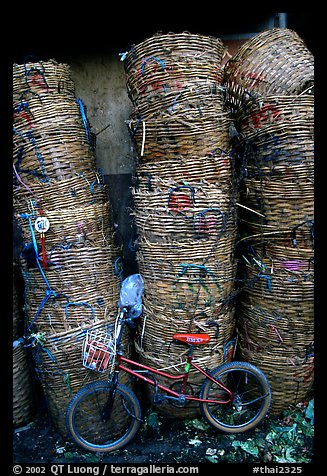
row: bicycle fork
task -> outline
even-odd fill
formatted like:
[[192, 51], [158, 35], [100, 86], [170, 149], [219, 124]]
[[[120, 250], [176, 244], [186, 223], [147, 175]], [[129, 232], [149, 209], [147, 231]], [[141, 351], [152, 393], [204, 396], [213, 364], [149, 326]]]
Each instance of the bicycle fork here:
[[117, 390], [118, 380], [118, 371], [115, 371], [114, 376], [111, 382], [111, 387], [109, 391], [108, 398], [100, 413], [102, 423], [103, 422], [107, 422], [110, 420], [114, 402]]

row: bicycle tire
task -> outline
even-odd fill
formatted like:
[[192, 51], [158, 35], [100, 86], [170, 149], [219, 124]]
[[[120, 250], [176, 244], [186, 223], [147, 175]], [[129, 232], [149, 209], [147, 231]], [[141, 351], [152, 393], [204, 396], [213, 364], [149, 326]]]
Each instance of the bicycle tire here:
[[138, 430], [141, 423], [141, 410], [139, 402], [135, 394], [129, 388], [122, 384], [118, 384], [115, 397], [112, 416], [109, 421], [105, 422], [102, 419], [100, 414], [108, 397], [109, 390], [113, 387], [109, 381], [99, 381], [90, 383], [81, 389], [72, 399], [67, 407], [66, 416], [66, 426], [69, 434], [73, 440], [80, 446], [88, 451], [105, 452], [110, 452], [121, 448], [128, 444], [133, 438]]
[[[230, 404], [213, 404], [201, 402], [200, 407], [203, 417], [214, 427], [226, 433], [243, 433], [256, 427], [265, 417], [268, 413], [271, 401], [271, 391], [267, 378], [260, 369], [247, 362], [241, 362], [236, 361], [223, 364], [212, 371], [209, 375], [220, 381], [234, 392], [234, 398]], [[215, 398], [226, 399], [226, 393], [216, 384], [206, 377], [203, 383], [200, 393], [200, 398], [207, 399], [213, 399]], [[241, 422], [243, 415], [245, 420]]]

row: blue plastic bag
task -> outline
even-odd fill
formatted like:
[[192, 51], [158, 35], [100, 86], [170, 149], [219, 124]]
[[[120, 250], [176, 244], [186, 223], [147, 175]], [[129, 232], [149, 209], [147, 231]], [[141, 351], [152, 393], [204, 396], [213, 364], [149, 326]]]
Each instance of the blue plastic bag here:
[[139, 274], [132, 274], [123, 280], [120, 291], [120, 297], [118, 303], [119, 308], [125, 307], [129, 307], [128, 317], [136, 318], [140, 316], [142, 312], [142, 296], [144, 288], [144, 282], [142, 276]]

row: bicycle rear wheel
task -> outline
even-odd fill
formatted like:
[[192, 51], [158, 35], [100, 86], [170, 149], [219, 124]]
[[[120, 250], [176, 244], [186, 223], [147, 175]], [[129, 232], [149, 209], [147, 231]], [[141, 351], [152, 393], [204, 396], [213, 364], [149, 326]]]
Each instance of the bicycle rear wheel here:
[[[271, 398], [271, 392], [269, 384], [264, 374], [256, 367], [246, 362], [235, 362], [237, 361], [224, 364], [212, 371], [210, 375], [234, 393], [234, 399], [228, 404], [224, 404], [200, 403], [200, 409], [205, 419], [213, 426], [226, 433], [239, 433], [247, 431], [256, 427], [263, 419], [267, 414], [270, 406]], [[200, 397], [204, 399], [212, 399], [227, 400], [228, 394], [217, 384], [206, 377], [201, 389]]]
[[110, 397], [110, 392], [113, 388], [111, 382], [93, 382], [80, 390], [72, 399], [68, 406], [66, 414], [66, 424], [69, 434], [76, 443], [85, 449], [89, 451], [111, 452], [121, 448], [129, 443], [135, 435], [141, 423], [141, 411], [139, 401], [133, 392], [124, 385], [118, 384], [116, 390], [112, 408], [111, 417], [105, 421], [103, 418], [103, 411]]

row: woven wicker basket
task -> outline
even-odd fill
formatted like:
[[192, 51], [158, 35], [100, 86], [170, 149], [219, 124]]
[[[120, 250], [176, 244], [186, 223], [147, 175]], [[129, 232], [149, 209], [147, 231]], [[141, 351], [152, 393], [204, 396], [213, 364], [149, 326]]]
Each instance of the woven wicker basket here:
[[182, 110], [173, 114], [162, 114], [154, 118], [142, 120], [138, 118], [129, 120], [129, 127], [138, 152], [141, 157], [143, 162], [153, 162], [165, 158], [170, 159], [177, 156], [190, 157], [197, 155], [209, 154], [217, 147], [224, 150], [228, 150], [229, 146], [229, 129], [231, 122], [230, 116], [228, 112], [222, 112], [218, 109], [205, 115], [201, 113], [197, 110], [188, 115], [188, 111]]
[[230, 193], [232, 185], [232, 169], [234, 171], [232, 159], [228, 152], [223, 151], [220, 149], [216, 149], [209, 154], [202, 156], [197, 156], [185, 158], [182, 156], [171, 159], [164, 159], [160, 161], [151, 162], [143, 164], [141, 160], [137, 165], [137, 177], [146, 177], [148, 181], [148, 188], [152, 187], [153, 177], [157, 183], [159, 177], [164, 181], [171, 180], [181, 185], [186, 181], [190, 183], [195, 183], [199, 182], [199, 176], [203, 177], [207, 183], [215, 184], [225, 191]]
[[14, 101], [18, 101], [23, 97], [34, 97], [37, 95], [43, 97], [49, 95], [64, 94], [70, 97], [74, 97], [75, 93], [75, 85], [72, 78], [70, 66], [66, 64], [60, 63], [53, 59], [46, 61], [30, 61], [23, 64], [13, 64], [13, 93]]
[[248, 344], [242, 340], [241, 335], [239, 341], [241, 354], [243, 359], [259, 367], [266, 375], [270, 384], [272, 393], [272, 402], [270, 408], [271, 414], [279, 414], [291, 405], [295, 405], [300, 402], [306, 399], [312, 390], [313, 386], [314, 372], [314, 357], [308, 355], [308, 349], [303, 348], [301, 353], [294, 350], [292, 355], [287, 355], [279, 349], [275, 351], [265, 352], [261, 352], [257, 349], [253, 350], [248, 349]]
[[[76, 247], [99, 247], [103, 246], [114, 251], [114, 237], [111, 226], [110, 219], [110, 207], [108, 202], [88, 205], [82, 207], [46, 210], [48, 209], [42, 207], [42, 216], [46, 217], [49, 221], [50, 227], [45, 235], [45, 246], [48, 254], [51, 255], [53, 248], [60, 246], [68, 248], [73, 246]], [[22, 235], [25, 243], [31, 242], [31, 234], [29, 221], [22, 217], [21, 213], [16, 214], [22, 231]], [[40, 237], [36, 235], [36, 241], [40, 246]], [[40, 215], [37, 212], [32, 222]], [[16, 207], [17, 212], [20, 207]]]
[[237, 114], [236, 119], [242, 132], [242, 136], [249, 140], [256, 139], [262, 135], [277, 134], [284, 131], [295, 131], [300, 135], [299, 142], [301, 139], [301, 134], [308, 132], [314, 133], [314, 96], [306, 95], [301, 96], [289, 95], [268, 95], [262, 98], [251, 100], [244, 104]]
[[[41, 382], [47, 402], [49, 413], [56, 428], [62, 435], [66, 436], [67, 432], [65, 422], [65, 415], [68, 403], [72, 397], [78, 390], [89, 382], [99, 380], [104, 380], [108, 374], [110, 368], [105, 372], [98, 372], [87, 369], [83, 366], [83, 348], [87, 329], [97, 330], [105, 328], [109, 323], [103, 321], [94, 325], [78, 328], [68, 331], [47, 336], [42, 347], [38, 346], [34, 347], [34, 360], [36, 369], [36, 373]], [[123, 340], [126, 354], [130, 354], [128, 339]], [[121, 382], [126, 383], [126, 378], [123, 374]], [[115, 415], [119, 420], [124, 415]], [[85, 424], [91, 424], [86, 419]]]
[[162, 208], [164, 207], [176, 213], [187, 213], [192, 207], [196, 211], [200, 211], [212, 207], [216, 204], [221, 205], [225, 211], [229, 204], [232, 209], [231, 196], [218, 186], [214, 184], [210, 184], [204, 180], [190, 183], [184, 184], [180, 181], [176, 182], [171, 179], [165, 180], [159, 178], [152, 178], [150, 185], [147, 176], [142, 177], [140, 176], [137, 181], [137, 188], [132, 190], [134, 196], [135, 206], [137, 210]]
[[304, 42], [297, 33], [289, 29], [274, 28], [258, 34], [243, 44], [232, 58], [226, 64], [224, 70], [224, 82], [227, 88], [229, 105], [235, 111], [249, 99], [268, 96], [272, 94], [295, 95], [312, 91], [314, 82], [314, 59]]
[[[83, 341], [87, 328], [98, 329], [115, 322], [119, 292], [119, 279], [115, 272], [114, 262], [118, 255], [110, 222], [110, 210], [106, 188], [100, 175], [96, 172], [95, 155], [95, 137], [90, 131], [82, 102], [74, 97], [69, 68], [52, 61], [48, 63], [26, 64], [14, 68], [14, 208], [22, 229], [25, 243], [39, 246], [39, 266], [25, 250], [21, 257], [21, 264], [25, 287], [26, 335], [33, 339], [33, 356], [37, 375], [40, 379], [48, 404], [49, 412], [58, 431], [66, 436], [65, 413], [70, 397], [88, 381], [105, 377], [100, 374], [85, 369], [82, 364]], [[50, 227], [43, 235], [34, 231], [35, 241], [30, 228], [34, 227], [34, 220], [41, 215], [49, 219]], [[47, 260], [42, 259], [46, 251]]]
[[23, 316], [21, 307], [22, 301], [22, 278], [18, 262], [13, 261], [13, 305], [12, 309], [13, 313], [13, 339], [19, 338], [21, 334], [23, 321]]
[[[245, 287], [239, 301], [237, 310], [238, 322], [238, 333], [240, 340], [240, 354], [242, 358], [256, 364], [267, 376], [271, 385], [273, 397], [272, 412], [281, 412], [290, 404], [296, 404], [307, 395], [313, 384], [313, 354], [310, 350], [313, 345], [314, 337], [314, 286], [313, 249], [296, 246], [289, 246], [284, 242], [275, 242], [270, 240], [263, 243], [251, 246], [251, 254], [245, 255], [246, 279], [250, 284]], [[260, 254], [260, 249], [265, 251], [265, 257]]]
[[90, 133], [82, 102], [66, 95], [57, 93], [42, 97], [37, 95], [25, 99], [21, 98], [14, 105], [13, 127], [14, 131], [14, 162], [19, 174], [22, 173], [47, 182], [51, 177], [58, 179], [72, 177], [75, 172], [80, 172], [88, 168], [95, 168], [94, 147], [94, 136]]
[[244, 179], [244, 191], [241, 200], [250, 209], [260, 213], [259, 217], [246, 211], [242, 210], [240, 216], [248, 234], [252, 236], [264, 236], [273, 238], [275, 233], [290, 233], [302, 223], [312, 221], [314, 214], [314, 150], [313, 133], [314, 117], [313, 96], [271, 96], [250, 102], [243, 108], [239, 114], [240, 125], [245, 145], [245, 159], [246, 175]]
[[[196, 265], [192, 263], [183, 263], [173, 266], [169, 263], [165, 266], [162, 261], [157, 260], [157, 268], [155, 268], [152, 261], [140, 261], [140, 271], [149, 284], [146, 296], [154, 301], [159, 298], [163, 305], [170, 306], [174, 308], [184, 308], [192, 309], [198, 306], [210, 306], [216, 303], [220, 303], [227, 299], [233, 289], [235, 276], [235, 270], [236, 266], [231, 263], [223, 264], [218, 269], [218, 263], [215, 270], [211, 265]], [[162, 265], [162, 273], [160, 273], [160, 265]]]
[[25, 180], [26, 177], [37, 181], [47, 182], [52, 179], [61, 180], [72, 178], [81, 173], [95, 170], [95, 158], [82, 130], [76, 132], [71, 135], [71, 130], [66, 134], [60, 130], [44, 136], [30, 136], [31, 139], [15, 134], [14, 139], [14, 155], [13, 153], [14, 164], [18, 174]]
[[35, 409], [34, 393], [30, 357], [31, 357], [28, 350], [18, 338], [22, 335], [23, 327], [23, 315], [21, 307], [21, 295], [20, 297], [21, 286], [20, 279], [22, 279], [18, 262], [13, 262], [13, 351], [13, 424], [16, 428], [29, 422], [33, 416]]
[[[280, 232], [290, 230], [302, 222], [312, 220], [314, 216], [314, 191], [310, 182], [309, 186], [299, 187], [291, 182], [271, 185], [268, 180], [265, 184], [258, 184], [258, 189], [251, 190], [251, 184], [247, 184], [249, 192], [246, 197], [246, 205], [253, 210], [258, 210], [261, 214], [259, 218], [254, 218], [248, 213], [246, 218], [244, 218], [245, 213], [243, 213], [243, 221], [247, 226], [249, 234], [269, 233], [269, 231], [273, 232], [277, 230]], [[283, 197], [282, 193], [286, 194]]]
[[13, 423], [14, 427], [19, 427], [29, 422], [33, 417], [35, 410], [35, 402], [31, 368], [30, 363], [30, 356], [27, 350], [20, 341], [17, 340], [13, 342]]
[[73, 134], [80, 130], [85, 130], [80, 108], [79, 104], [76, 100], [69, 97], [65, 94], [56, 94], [55, 96], [33, 97], [14, 103], [13, 125], [16, 130], [23, 135], [32, 130], [35, 136], [47, 133], [50, 134], [59, 130]]
[[168, 93], [179, 93], [188, 85], [199, 86], [215, 85], [222, 83], [222, 71], [220, 65], [224, 50], [223, 43], [217, 38], [184, 32], [180, 33], [157, 34], [132, 47], [130, 51], [125, 55], [124, 61], [128, 93], [134, 104], [139, 105], [144, 101], [148, 104], [153, 97], [160, 98]]
[[[117, 296], [119, 296], [119, 280], [115, 273], [110, 250], [103, 248], [58, 249], [53, 251], [49, 258], [50, 264], [48, 268], [43, 271], [48, 283], [46, 283], [38, 268], [29, 267], [23, 259], [21, 261], [26, 290], [26, 310], [29, 323], [33, 322], [38, 311], [38, 315], [35, 323], [39, 331], [47, 331], [51, 328], [51, 333], [71, 330], [85, 323], [97, 322], [103, 319], [106, 314], [114, 313], [117, 305]], [[51, 292], [48, 300], [41, 306], [46, 296], [46, 292]]]
[[24, 186], [18, 181], [16, 175], [14, 178], [14, 195], [13, 199], [14, 209], [19, 213], [26, 213], [31, 211], [38, 206], [46, 208], [48, 210], [69, 209], [72, 207], [79, 207], [88, 206], [92, 204], [103, 204], [107, 199], [107, 187], [103, 183], [98, 173], [93, 170], [84, 170], [79, 173], [73, 173], [71, 178], [59, 180], [52, 178], [46, 182], [39, 181], [27, 176], [24, 177]]
[[[186, 353], [185, 348], [171, 343], [174, 332], [208, 332], [213, 339], [206, 348], [195, 349], [196, 357], [204, 367], [215, 367], [224, 361], [224, 345], [232, 339], [235, 322], [234, 311], [226, 306], [233, 288], [237, 265], [232, 256], [236, 235], [236, 196], [233, 178], [234, 163], [230, 153], [230, 113], [225, 108], [221, 64], [223, 45], [219, 39], [183, 33], [154, 36], [133, 47], [124, 58], [128, 92], [135, 109], [128, 126], [138, 154], [136, 181], [132, 191], [135, 207], [133, 211], [138, 237], [137, 263], [145, 284], [142, 338], [135, 343], [141, 362], [159, 368], [170, 368], [173, 362], [183, 365]], [[189, 417], [198, 415], [198, 405], [188, 405], [185, 409], [163, 404], [158, 408], [168, 416]], [[191, 370], [190, 383], [198, 394], [200, 380]], [[169, 386], [173, 383], [160, 378], [159, 382]], [[172, 366], [173, 374], [183, 368]], [[149, 396], [153, 396], [153, 388], [148, 388]]]
[[160, 117], [163, 113], [172, 115], [177, 114], [183, 114], [185, 119], [195, 117], [199, 114], [204, 115], [209, 114], [213, 111], [226, 111], [225, 103], [224, 88], [218, 84], [209, 82], [205, 83], [185, 84], [180, 88], [178, 94], [174, 91], [163, 94], [159, 93], [154, 93], [143, 96], [141, 101], [136, 103], [134, 109], [134, 115], [145, 120], [153, 118]]

